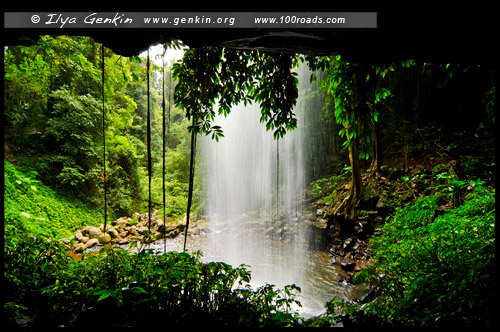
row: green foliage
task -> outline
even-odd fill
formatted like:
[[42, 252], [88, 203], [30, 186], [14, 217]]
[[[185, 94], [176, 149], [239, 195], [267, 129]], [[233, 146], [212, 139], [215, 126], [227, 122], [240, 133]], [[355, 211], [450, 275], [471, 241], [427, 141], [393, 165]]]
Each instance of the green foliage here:
[[235, 50], [213, 47], [203, 47], [186, 50], [182, 61], [173, 65], [173, 73], [178, 82], [176, 86], [174, 98], [176, 105], [186, 110], [186, 118], [194, 117], [194, 121], [190, 129], [198, 133], [211, 134], [213, 139], [219, 140], [223, 135], [222, 128], [210, 124], [216, 117], [215, 105], [218, 109], [217, 114], [226, 116], [231, 111], [231, 107], [241, 102], [245, 104], [256, 100], [261, 106], [261, 122], [266, 124], [267, 130], [275, 129], [274, 138], [282, 137], [287, 130], [292, 130], [296, 127], [297, 121], [292, 111], [298, 95], [296, 73], [291, 72], [291, 68], [298, 63], [294, 55]]
[[[146, 64], [140, 57], [124, 58], [105, 48], [104, 124], [103, 128], [102, 62], [101, 45], [86, 37], [56, 36], [41, 36], [35, 45], [9, 47], [5, 52], [5, 110], [6, 126], [5, 139], [14, 160], [28, 170], [36, 171], [43, 183], [68, 196], [74, 197], [99, 208], [103, 206], [104, 189], [103, 182], [107, 180], [108, 209], [110, 216], [119, 217], [143, 210], [147, 201], [146, 118], [147, 103]], [[167, 207], [173, 216], [180, 218], [183, 213], [180, 206], [186, 196], [189, 167], [189, 138], [187, 128], [188, 124], [180, 111], [169, 104], [172, 116], [167, 137], [167, 196], [172, 205]], [[159, 208], [162, 200], [155, 196], [161, 196], [162, 152], [162, 123], [160, 89], [155, 82], [159, 81], [157, 73], [160, 69], [157, 65], [152, 74], [150, 94], [152, 138], [153, 181], [157, 186], [154, 199], [154, 207]], [[103, 161], [103, 129], [106, 140], [106, 166]], [[105, 166], [107, 178], [102, 177]]]
[[338, 124], [343, 125], [338, 134], [345, 139], [343, 144], [346, 148], [356, 143], [360, 145], [359, 158], [368, 160], [373, 154], [372, 148], [373, 136], [372, 126], [378, 121], [379, 112], [376, 106], [390, 96], [391, 92], [383, 81], [387, 73], [395, 69], [391, 66], [368, 66], [347, 62], [338, 55], [334, 57], [327, 56], [323, 57], [307, 57], [309, 65], [313, 70], [322, 70], [328, 72], [328, 76], [322, 83], [322, 87], [326, 92], [329, 99], [327, 103], [333, 104], [333, 114]]
[[71, 236], [71, 231], [78, 227], [85, 225], [99, 225], [102, 221], [102, 215], [98, 210], [92, 209], [78, 201], [71, 201], [46, 186], [38, 179], [36, 172], [23, 173], [13, 165], [4, 160], [4, 206], [5, 238], [17, 237], [21, 234], [28, 234], [35, 236], [50, 237], [54, 239]]
[[85, 253], [81, 260], [74, 260], [67, 255], [64, 245], [58, 242], [48, 242], [42, 239], [21, 237], [7, 243], [5, 253], [6, 291], [4, 295], [6, 300], [4, 308], [9, 325], [18, 325], [21, 317], [27, 326], [42, 327], [69, 326], [78, 327], [90, 326], [98, 319], [100, 327], [135, 326], [139, 327], [182, 326], [203, 326], [207, 324], [222, 326], [298, 326], [299, 318], [290, 312], [290, 306], [295, 303], [293, 292], [300, 289], [293, 285], [277, 290], [271, 285], [266, 285], [254, 290], [247, 284], [250, 280], [250, 274], [244, 265], [234, 268], [223, 262], [200, 263], [201, 252], [190, 254], [183, 252], [156, 253], [148, 249], [131, 254], [125, 249], [101, 249], [98, 253]]
[[474, 324], [485, 327], [493, 323], [494, 318], [495, 258], [495, 190], [477, 185], [475, 191], [468, 195], [464, 204], [442, 215], [435, 216], [437, 197], [424, 196], [408, 206], [399, 209], [392, 219], [383, 226], [381, 235], [371, 239], [374, 265], [367, 270], [381, 289], [383, 297], [365, 306], [363, 313], [380, 317], [388, 324], [409, 326], [435, 326], [457, 324]]
[[313, 181], [311, 184], [312, 189], [311, 190], [313, 195], [320, 197], [324, 196], [324, 201], [331, 201], [337, 190], [341, 190], [341, 186], [339, 184], [340, 181], [345, 181], [347, 176], [351, 171], [350, 166], [345, 166], [340, 173], [329, 178], [324, 178]]

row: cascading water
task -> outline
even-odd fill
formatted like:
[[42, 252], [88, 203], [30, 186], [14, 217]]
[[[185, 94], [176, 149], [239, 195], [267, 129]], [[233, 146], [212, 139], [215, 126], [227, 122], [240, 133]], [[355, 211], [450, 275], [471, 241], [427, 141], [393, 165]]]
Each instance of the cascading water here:
[[201, 148], [203, 163], [206, 175], [205, 192], [206, 196], [205, 215], [211, 226], [211, 233], [206, 238], [208, 242], [203, 251], [206, 260], [222, 260], [234, 266], [242, 264], [249, 265], [252, 277], [251, 284], [256, 287], [269, 283], [281, 288], [286, 285], [295, 284], [303, 289], [298, 299], [303, 303], [302, 313], [317, 314], [322, 311], [326, 302], [346, 291], [340, 286], [332, 287], [328, 276], [328, 265], [321, 271], [317, 271], [317, 265], [311, 265], [311, 261], [318, 259], [309, 247], [308, 231], [306, 227], [302, 227], [304, 219], [303, 208], [307, 176], [305, 168], [304, 153], [304, 120], [310, 104], [304, 94], [311, 91], [308, 73], [302, 68], [299, 78], [299, 97], [294, 112], [298, 119], [298, 127], [278, 140], [273, 139], [273, 131], [266, 131], [265, 125], [260, 122], [260, 110], [258, 105], [235, 106], [227, 117], [219, 117], [216, 122], [224, 130], [224, 137], [218, 143], [205, 136], [202, 140]]
[[[218, 258], [234, 265], [244, 263], [251, 266], [253, 279], [275, 284], [293, 283], [295, 269], [301, 266], [303, 256], [294, 244], [298, 241], [296, 232], [290, 218], [295, 212], [294, 221], [298, 221], [296, 210], [300, 202], [304, 184], [301, 157], [300, 132], [296, 131], [289, 133], [279, 140], [274, 140], [271, 132], [266, 130], [264, 125], [259, 122], [260, 112], [257, 106], [238, 107], [232, 110], [229, 116], [220, 120], [218, 124], [223, 127], [225, 137], [217, 143], [206, 140], [204, 144], [204, 155], [208, 173], [206, 215], [212, 229], [212, 233], [221, 235], [212, 237], [212, 248]], [[266, 242], [274, 240], [287, 241], [290, 261], [276, 262], [272, 249]], [[297, 255], [289, 254], [296, 251]]]

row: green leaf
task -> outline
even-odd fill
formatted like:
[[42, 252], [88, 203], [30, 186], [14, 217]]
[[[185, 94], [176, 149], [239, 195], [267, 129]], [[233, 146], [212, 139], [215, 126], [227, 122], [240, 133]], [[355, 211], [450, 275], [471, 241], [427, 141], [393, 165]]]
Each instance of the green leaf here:
[[137, 287], [134, 287], [131, 289], [134, 294], [146, 293], [148, 292], [141, 287], [135, 286]]

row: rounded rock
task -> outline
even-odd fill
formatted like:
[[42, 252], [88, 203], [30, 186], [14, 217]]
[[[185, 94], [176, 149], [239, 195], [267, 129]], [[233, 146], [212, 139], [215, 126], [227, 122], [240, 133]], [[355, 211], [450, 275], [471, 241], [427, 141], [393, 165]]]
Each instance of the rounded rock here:
[[98, 242], [102, 244], [105, 244], [110, 242], [111, 240], [111, 235], [108, 233], [104, 233], [106, 234], [101, 234], [98, 238]]
[[85, 244], [85, 247], [88, 248], [89, 248], [99, 243], [98, 239], [94, 238], [89, 239]]

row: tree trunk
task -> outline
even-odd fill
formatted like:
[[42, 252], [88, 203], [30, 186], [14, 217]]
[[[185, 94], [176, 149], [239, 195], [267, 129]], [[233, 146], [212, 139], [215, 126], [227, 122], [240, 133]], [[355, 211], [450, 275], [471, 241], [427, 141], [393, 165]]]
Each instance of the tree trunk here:
[[359, 153], [357, 143], [357, 139], [353, 137], [352, 144], [348, 147], [351, 170], [351, 185], [349, 193], [334, 213], [334, 222], [340, 236], [343, 236], [351, 234], [354, 228], [355, 207], [361, 196], [362, 188], [362, 180], [359, 162]]
[[346, 211], [348, 212], [348, 216], [352, 221], [354, 218], [354, 208], [361, 196], [362, 187], [362, 183], [361, 172], [359, 162], [359, 153], [357, 145], [357, 140], [355, 140], [349, 150], [349, 157], [351, 165], [352, 171], [352, 176], [351, 193], [352, 199]]
[[372, 160], [371, 164], [369, 168], [368, 173], [373, 174], [378, 173], [379, 169], [382, 164], [382, 153], [381, 149], [379, 136], [378, 131], [378, 126], [376, 122], [372, 122], [371, 127], [372, 125], [372, 154], [373, 152]]

